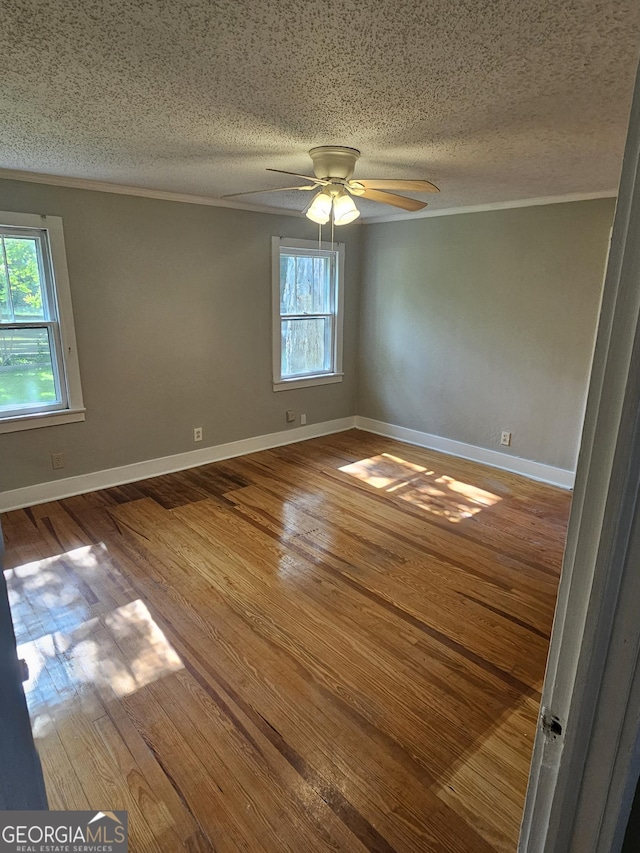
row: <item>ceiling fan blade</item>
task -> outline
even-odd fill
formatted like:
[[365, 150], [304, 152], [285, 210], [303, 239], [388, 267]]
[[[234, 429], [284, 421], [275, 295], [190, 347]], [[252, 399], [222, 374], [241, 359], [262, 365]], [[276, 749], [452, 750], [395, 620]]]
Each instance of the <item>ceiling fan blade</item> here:
[[221, 198], [230, 198], [250, 194], [254, 194], [285, 191], [306, 190], [313, 190], [317, 188], [315, 185], [303, 185], [305, 186], [300, 186], [273, 188], [267, 188], [251, 191], [247, 191], [223, 195]]
[[366, 189], [389, 190], [393, 190], [409, 192], [439, 192], [439, 189], [433, 184], [428, 181], [424, 180], [384, 179], [356, 179], [358, 183], [363, 185]]
[[280, 174], [284, 174], [291, 175], [313, 182], [319, 185], [328, 185], [330, 182], [326, 180], [314, 177], [277, 169], [267, 168], [267, 171], [275, 172]]
[[408, 211], [417, 211], [427, 207], [426, 203], [418, 200], [372, 189], [367, 189], [358, 197], [373, 201], [398, 207]]

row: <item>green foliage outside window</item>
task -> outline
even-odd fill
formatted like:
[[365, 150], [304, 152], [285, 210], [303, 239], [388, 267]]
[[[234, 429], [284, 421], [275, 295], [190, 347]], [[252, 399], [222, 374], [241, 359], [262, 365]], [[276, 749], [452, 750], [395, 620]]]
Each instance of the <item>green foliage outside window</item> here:
[[33, 238], [13, 237], [0, 237], [0, 313], [2, 321], [9, 322], [44, 319], [42, 292], [36, 242]]
[[0, 236], [0, 318], [2, 322], [22, 325], [0, 329], [0, 409], [18, 405], [39, 404], [55, 400], [56, 394], [48, 329], [29, 327], [28, 323], [45, 321], [45, 310], [38, 258], [38, 246], [35, 238]]
[[[0, 237], [0, 319], [4, 322], [19, 323], [45, 320], [36, 239], [24, 237]], [[19, 365], [47, 363], [51, 360], [48, 339], [41, 334], [34, 334], [32, 330], [13, 329], [4, 331], [0, 338], [0, 367], [10, 367]]]

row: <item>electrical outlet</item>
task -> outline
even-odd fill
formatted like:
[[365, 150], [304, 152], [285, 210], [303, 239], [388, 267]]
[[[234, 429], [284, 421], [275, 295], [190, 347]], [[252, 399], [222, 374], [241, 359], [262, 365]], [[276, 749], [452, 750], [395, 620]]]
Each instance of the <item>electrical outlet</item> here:
[[502, 431], [501, 433], [500, 444], [504, 446], [511, 446], [511, 440], [512, 434], [508, 431]]
[[52, 468], [55, 470], [59, 470], [64, 468], [64, 454], [60, 452], [51, 454], [51, 458]]
[[203, 437], [203, 428], [201, 427], [196, 427], [193, 431], [193, 438], [194, 442], [197, 442], [202, 441]]
[[307, 423], [307, 417], [305, 413], [301, 413], [300, 418], [300, 424], [302, 425], [306, 425]]
[[289, 423], [294, 423], [296, 419], [296, 415], [294, 410], [287, 410], [286, 413], [286, 422]]

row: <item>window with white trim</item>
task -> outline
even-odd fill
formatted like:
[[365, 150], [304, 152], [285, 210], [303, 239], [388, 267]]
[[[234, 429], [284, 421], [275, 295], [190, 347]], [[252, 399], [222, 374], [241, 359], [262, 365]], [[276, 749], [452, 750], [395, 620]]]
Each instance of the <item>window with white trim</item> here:
[[0, 433], [85, 419], [84, 414], [61, 218], [0, 211]]
[[339, 382], [342, 378], [343, 285], [344, 277], [344, 245], [274, 237], [273, 242], [273, 365], [274, 390]]

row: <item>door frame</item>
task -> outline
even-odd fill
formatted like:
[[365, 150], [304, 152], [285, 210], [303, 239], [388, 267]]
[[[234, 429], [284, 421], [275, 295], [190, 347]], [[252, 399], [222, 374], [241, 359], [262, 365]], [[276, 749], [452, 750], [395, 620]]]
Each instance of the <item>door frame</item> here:
[[[640, 599], [640, 73], [636, 82], [605, 281], [565, 553], [519, 845], [519, 853], [620, 853], [640, 770], [640, 619], [637, 612]], [[551, 717], [558, 719], [553, 732], [544, 723]]]

